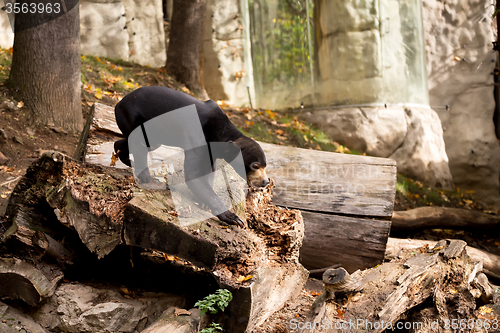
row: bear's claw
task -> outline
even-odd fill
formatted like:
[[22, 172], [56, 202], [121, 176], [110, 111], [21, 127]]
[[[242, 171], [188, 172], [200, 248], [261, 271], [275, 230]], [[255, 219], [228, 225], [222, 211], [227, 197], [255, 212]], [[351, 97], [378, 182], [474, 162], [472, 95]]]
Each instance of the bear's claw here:
[[220, 220], [227, 223], [228, 224], [233, 225], [237, 225], [242, 228], [246, 227], [245, 226], [243, 222], [238, 215], [235, 214], [228, 210], [228, 211], [225, 212], [218, 215], [217, 216]]

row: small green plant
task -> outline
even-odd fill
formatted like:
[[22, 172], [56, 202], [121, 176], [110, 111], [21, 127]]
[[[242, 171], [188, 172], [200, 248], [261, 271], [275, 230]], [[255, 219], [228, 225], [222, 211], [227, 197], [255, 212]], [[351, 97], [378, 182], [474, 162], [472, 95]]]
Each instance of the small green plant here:
[[218, 289], [215, 294], [211, 294], [207, 296], [202, 300], [198, 301], [194, 306], [198, 308], [201, 312], [201, 316], [207, 312], [209, 312], [212, 314], [216, 314], [220, 308], [222, 312], [228, 305], [228, 304], [232, 299], [232, 295], [230, 291], [226, 289]]
[[[226, 289], [219, 289], [213, 294], [208, 295], [203, 299], [195, 303], [195, 307], [201, 311], [200, 318], [206, 313], [216, 314], [219, 310], [224, 311], [233, 297], [230, 291]], [[211, 325], [200, 332], [201, 333], [212, 333], [222, 331], [222, 329], [219, 324], [213, 323]]]
[[222, 327], [218, 324], [214, 323], [213, 322], [210, 326], [198, 332], [201, 333], [214, 333], [221, 332], [223, 331]]

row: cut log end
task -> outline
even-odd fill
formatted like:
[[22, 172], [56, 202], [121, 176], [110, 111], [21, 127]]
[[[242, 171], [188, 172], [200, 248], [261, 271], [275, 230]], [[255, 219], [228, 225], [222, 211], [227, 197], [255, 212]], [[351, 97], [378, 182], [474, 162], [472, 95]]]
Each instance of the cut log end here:
[[363, 286], [362, 282], [350, 275], [344, 268], [340, 267], [340, 268], [326, 270], [323, 276], [323, 281], [325, 284], [325, 289], [328, 293], [330, 298], [333, 298], [334, 295], [344, 294], [357, 292], [363, 290]]

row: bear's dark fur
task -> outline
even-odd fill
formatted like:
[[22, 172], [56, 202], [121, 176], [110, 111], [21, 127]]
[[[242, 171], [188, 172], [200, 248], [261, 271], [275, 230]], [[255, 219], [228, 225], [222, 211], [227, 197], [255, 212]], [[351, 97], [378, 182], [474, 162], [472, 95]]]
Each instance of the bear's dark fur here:
[[[115, 110], [116, 121], [125, 138], [117, 141], [114, 145], [115, 151], [123, 163], [130, 166], [128, 139], [131, 132], [146, 122], [165, 113], [191, 105], [195, 105], [206, 142], [226, 142], [235, 144], [241, 149], [248, 183], [255, 186], [266, 186], [269, 182], [265, 172], [266, 162], [265, 154], [257, 142], [241, 133], [230, 121], [214, 100], [203, 102], [182, 92], [165, 87], [152, 86], [140, 88], [127, 95], [116, 105]], [[227, 223], [243, 226], [241, 219], [235, 214], [229, 211], [214, 191], [209, 181], [190, 181], [188, 185], [192, 193], [208, 205], [212, 211], [225, 211], [217, 215], [219, 219]], [[205, 175], [214, 170], [216, 158], [221, 156], [214, 156], [211, 166], [199, 161], [206, 161], [205, 157], [199, 155], [201, 150], [192, 149], [185, 151], [185, 173], [186, 181], [199, 178], [200, 175]], [[134, 161], [147, 159], [147, 149], [144, 154], [134, 154]], [[145, 173], [141, 174], [140, 181], [147, 182], [150, 177], [148, 169]], [[235, 153], [226, 154], [222, 156], [227, 160], [229, 156], [235, 157], [239, 153], [238, 149], [233, 149]], [[151, 151], [159, 147], [150, 147]], [[168, 146], [169, 142], [161, 143]]]

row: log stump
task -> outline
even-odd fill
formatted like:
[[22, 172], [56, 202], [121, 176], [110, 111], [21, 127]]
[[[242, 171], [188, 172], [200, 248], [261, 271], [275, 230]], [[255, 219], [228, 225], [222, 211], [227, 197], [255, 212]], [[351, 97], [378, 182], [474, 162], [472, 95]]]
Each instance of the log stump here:
[[[48, 152], [31, 165], [12, 193], [0, 230], [4, 230], [0, 239], [0, 258], [12, 258], [29, 264], [47, 279], [41, 287], [27, 274], [15, 273], [29, 280], [28, 286], [32, 296], [20, 297], [33, 305], [51, 291], [54, 283], [61, 278], [65, 265], [70, 265], [82, 244], [98, 258], [105, 258], [119, 245], [128, 245], [159, 251], [185, 259], [203, 271], [212, 273], [221, 288], [228, 288], [233, 294], [233, 300], [225, 312], [224, 329], [230, 332], [250, 332], [301, 290], [307, 279], [308, 274], [298, 260], [304, 232], [303, 220], [300, 212], [272, 205], [272, 183], [263, 189], [250, 189], [246, 201], [246, 211], [247, 229], [224, 225], [216, 217], [186, 226], [180, 225], [169, 190], [145, 190], [136, 186], [129, 171], [79, 162], [57, 152]], [[0, 293], [16, 298], [1, 284]], [[7, 268], [0, 259], [0, 279]], [[53, 267], [51, 276], [46, 271], [45, 267]]]

